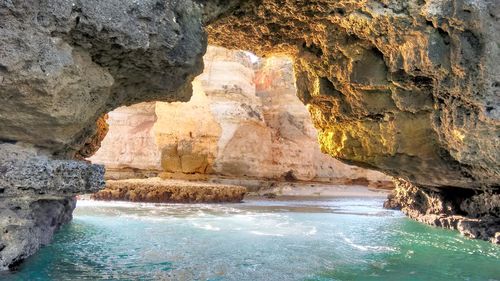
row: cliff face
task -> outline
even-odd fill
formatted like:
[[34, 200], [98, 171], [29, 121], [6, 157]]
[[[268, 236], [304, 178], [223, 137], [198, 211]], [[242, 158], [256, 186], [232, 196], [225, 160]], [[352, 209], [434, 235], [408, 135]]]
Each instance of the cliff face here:
[[78, 194], [97, 191], [104, 186], [103, 174], [105, 168], [95, 165], [90, 165], [84, 161], [62, 160], [53, 160], [46, 156], [40, 155], [34, 147], [21, 147], [17, 145], [2, 143], [0, 147], [0, 270], [14, 266], [30, 255], [37, 251], [40, 246], [50, 242], [53, 234], [61, 225], [71, 220], [72, 212], [75, 207], [75, 200], [73, 196]]
[[[462, 211], [459, 205], [466, 200], [476, 201], [474, 196], [480, 195], [486, 199], [474, 207], [490, 201], [493, 209], [500, 208], [496, 195], [500, 188], [500, 110], [499, 89], [500, 73], [499, 58], [500, 24], [498, 20], [500, 5], [498, 1], [466, 1], [458, 0], [436, 1], [312, 1], [304, 2], [263, 0], [246, 2], [224, 17], [213, 19], [207, 29], [210, 43], [231, 48], [252, 50], [258, 54], [283, 53], [293, 57], [298, 95], [308, 107], [315, 125], [319, 130], [319, 140], [323, 151], [347, 163], [375, 169], [405, 180], [391, 200], [413, 218], [430, 214], [447, 219], [459, 214], [464, 220], [472, 218], [485, 225], [498, 225], [498, 216]], [[450, 212], [432, 206], [422, 199], [422, 194], [427, 194], [440, 204], [453, 207]], [[486, 235], [473, 235], [485, 239], [497, 236], [498, 228], [492, 228]], [[415, 202], [421, 202], [418, 212], [410, 212], [416, 205], [407, 203], [408, 198]], [[459, 228], [455, 222], [450, 228]]]
[[109, 114], [110, 130], [100, 149], [90, 160], [95, 163], [105, 164], [112, 174], [124, 168], [126, 174], [130, 169], [163, 171], [162, 176], [175, 178], [204, 177], [210, 175], [291, 180], [318, 180], [342, 182], [363, 179], [375, 182], [379, 181], [390, 182], [389, 178], [380, 173], [344, 164], [322, 153], [317, 143], [317, 135], [306, 109], [296, 96], [292, 62], [287, 57], [263, 59], [253, 64], [249, 55], [241, 51], [233, 51], [218, 47], [209, 47], [204, 59], [205, 71], [193, 81], [193, 96], [188, 103], [145, 103], [117, 109]]
[[206, 47], [206, 37], [202, 27], [203, 10], [199, 4], [189, 0], [173, 1], [107, 1], [13, 0], [0, 2], [0, 239], [0, 270], [13, 266], [36, 251], [41, 245], [49, 242], [53, 233], [60, 225], [69, 221], [74, 207], [73, 195], [97, 191], [104, 186], [102, 167], [73, 159], [90, 156], [99, 144], [106, 129], [98, 119], [116, 107], [148, 100], [188, 100], [190, 95], [190, 81], [202, 70], [202, 56]]

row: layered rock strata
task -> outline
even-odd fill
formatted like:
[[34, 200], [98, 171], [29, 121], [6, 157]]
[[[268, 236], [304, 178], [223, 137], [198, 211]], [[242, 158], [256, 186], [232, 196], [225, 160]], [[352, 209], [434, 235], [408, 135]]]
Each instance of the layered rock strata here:
[[246, 188], [241, 186], [231, 185], [214, 184], [203, 182], [199, 182], [175, 180], [164, 180], [160, 178], [150, 178], [146, 179], [108, 180], [106, 183], [106, 188], [92, 195], [91, 198], [97, 200], [119, 200], [137, 202], [164, 203], [213, 203], [232, 202], [234, 203], [241, 202], [246, 192]]
[[60, 226], [71, 220], [75, 202], [74, 195], [98, 191], [104, 184], [103, 178], [104, 168], [98, 165], [93, 165], [85, 161], [63, 160], [52, 160], [46, 156], [38, 154], [36, 149], [29, 147], [22, 147], [10, 144], [0, 144], [0, 270], [14, 267], [27, 257], [32, 254], [41, 246], [50, 242], [53, 234]]

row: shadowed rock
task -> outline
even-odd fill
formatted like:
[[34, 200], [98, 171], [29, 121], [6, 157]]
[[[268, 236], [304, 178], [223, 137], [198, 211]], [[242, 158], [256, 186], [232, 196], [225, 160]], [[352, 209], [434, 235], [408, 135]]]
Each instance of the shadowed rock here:
[[[229, 47], [252, 50], [259, 54], [284, 53], [294, 56], [296, 82], [299, 97], [307, 104], [316, 127], [320, 129], [319, 138], [323, 151], [348, 163], [379, 170], [407, 181], [416, 189], [446, 190], [459, 194], [458, 188], [473, 190], [478, 193], [498, 194], [500, 178], [500, 125], [499, 121], [500, 51], [499, 0], [474, 1], [449, 0], [441, 1], [318, 1], [194, 1], [188, 0], [166, 1], [151, 0], [135, 1], [107, 0], [100, 1], [24, 0], [2, 0], [0, 7], [0, 141], [15, 144], [21, 149], [27, 145], [49, 158], [71, 159], [95, 132], [97, 118], [118, 106], [153, 100], [184, 101], [189, 100], [191, 79], [202, 70], [201, 56], [205, 52], [206, 40], [202, 25], [207, 22], [211, 42]], [[0, 243], [0, 259], [4, 265], [21, 259], [41, 245], [36, 235], [27, 235], [29, 250], [8, 251]], [[59, 189], [55, 183], [72, 182], [71, 170], [87, 169], [80, 164], [53, 163], [66, 171], [57, 173], [49, 189], [68, 193], [67, 188]], [[27, 185], [27, 196], [4, 197], [2, 212], [10, 212], [10, 202], [25, 200], [22, 208], [39, 199]], [[25, 184], [39, 167], [27, 161]], [[99, 188], [90, 184], [84, 188], [78, 184], [74, 192]], [[18, 224], [31, 215], [23, 215], [8, 224]], [[54, 207], [69, 204], [53, 201]], [[48, 167], [53, 167], [50, 161], [43, 160]], [[66, 216], [55, 222], [67, 222]]]
[[104, 166], [90, 164], [84, 161], [66, 160], [52, 160], [45, 156], [37, 154], [37, 149], [9, 144], [0, 144], [0, 270], [11, 268], [33, 253], [41, 246], [50, 242], [53, 234], [61, 225], [70, 221], [72, 217], [72, 212], [75, 207], [74, 195], [82, 193], [96, 192], [104, 186], [103, 178], [104, 172]]

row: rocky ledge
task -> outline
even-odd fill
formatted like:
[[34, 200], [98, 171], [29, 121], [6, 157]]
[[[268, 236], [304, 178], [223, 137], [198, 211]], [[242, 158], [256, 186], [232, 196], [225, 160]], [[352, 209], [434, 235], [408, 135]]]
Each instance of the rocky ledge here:
[[407, 216], [420, 222], [435, 226], [457, 230], [465, 236], [472, 238], [487, 240], [496, 244], [500, 244], [500, 194], [495, 194], [491, 192], [478, 193], [467, 189], [460, 190], [434, 189], [416, 187], [410, 183], [402, 180], [396, 180], [396, 187], [385, 203], [383, 207], [395, 209], [401, 209]]
[[110, 180], [106, 182], [106, 188], [92, 195], [91, 198], [97, 200], [122, 200], [136, 202], [165, 203], [210, 203], [233, 202], [241, 202], [247, 190], [245, 187], [233, 185], [225, 185], [199, 182], [195, 182], [176, 180], [165, 180], [158, 178], [150, 178], [146, 179]]
[[79, 193], [94, 192], [100, 189], [104, 184], [103, 178], [104, 170], [103, 166], [89, 164], [88, 162], [71, 160], [52, 160], [43, 155], [39, 155], [35, 149], [11, 144], [0, 144], [0, 270], [13, 268], [44, 245], [50, 242], [55, 231], [62, 225], [70, 221], [75, 204], [74, 196]]

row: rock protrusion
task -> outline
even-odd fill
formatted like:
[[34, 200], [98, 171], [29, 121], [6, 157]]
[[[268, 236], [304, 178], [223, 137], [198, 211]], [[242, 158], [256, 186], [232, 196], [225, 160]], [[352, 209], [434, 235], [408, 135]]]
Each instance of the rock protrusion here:
[[385, 203], [383, 207], [400, 209], [409, 217], [421, 222], [431, 225], [452, 229], [456, 229], [465, 236], [478, 239], [488, 240], [494, 243], [499, 243], [498, 238], [500, 234], [500, 194], [489, 191], [483, 192], [478, 192], [465, 189], [459, 191], [447, 189], [440, 190], [417, 187], [408, 182], [401, 180], [396, 180], [396, 187]]
[[137, 202], [164, 203], [213, 203], [232, 202], [234, 203], [241, 202], [246, 192], [246, 188], [241, 186], [216, 184], [212, 183], [174, 180], [166, 180], [158, 178], [150, 178], [146, 179], [108, 180], [106, 184], [106, 188], [92, 195], [91, 198], [97, 200], [117, 200]]

